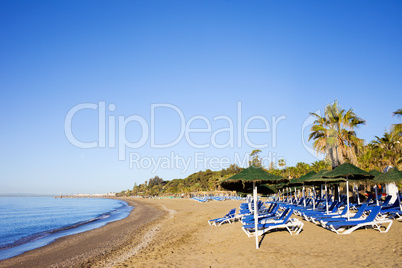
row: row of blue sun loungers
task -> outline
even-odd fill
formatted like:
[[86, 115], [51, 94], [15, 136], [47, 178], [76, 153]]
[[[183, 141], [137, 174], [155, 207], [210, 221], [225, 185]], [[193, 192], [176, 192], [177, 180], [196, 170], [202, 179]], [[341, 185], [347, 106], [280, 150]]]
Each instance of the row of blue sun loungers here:
[[[368, 199], [364, 202], [360, 204], [355, 203], [351, 203], [350, 206], [351, 209], [355, 209], [357, 210], [362, 204], [366, 204], [369, 206], [375, 206], [377, 205], [377, 201], [374, 194], [370, 194], [368, 197]], [[376, 198], [378, 198], [378, 201], [379, 205], [384, 206], [388, 206], [392, 198], [392, 196], [390, 195], [386, 196], [385, 200], [383, 202], [380, 200], [382, 196], [380, 195]]]
[[[258, 200], [257, 207], [258, 214], [257, 218], [258, 222], [256, 231], [254, 213], [254, 203], [249, 198], [248, 202], [240, 204], [239, 214], [235, 214], [235, 209], [231, 210], [228, 214], [221, 218], [210, 220], [209, 224], [218, 226], [224, 223], [232, 223], [235, 221], [240, 220], [242, 224], [242, 229], [249, 237], [257, 235], [262, 235], [273, 230], [283, 229], [288, 231], [292, 235], [296, 235], [300, 233], [304, 225], [301, 220], [290, 217], [294, 214], [301, 216], [304, 220], [309, 221], [315, 224], [338, 234], [349, 234], [358, 229], [363, 228], [367, 229], [371, 228], [377, 230], [382, 233], [386, 233], [392, 225], [394, 219], [402, 220], [402, 214], [399, 204], [399, 200], [390, 205], [391, 197], [386, 197], [385, 200], [377, 205], [377, 201], [373, 198], [369, 198], [367, 201], [360, 204], [354, 204], [351, 208], [352, 213], [346, 209], [346, 197], [342, 196], [339, 200], [332, 201], [331, 195], [326, 198], [309, 198], [296, 200], [291, 198], [284, 200], [274, 200], [264, 203]], [[328, 203], [328, 210], [325, 208]]]
[[190, 198], [192, 199], [199, 202], [217, 201], [234, 200], [242, 200], [243, 198], [236, 196], [227, 197], [211, 196], [207, 196], [203, 197], [194, 197]]
[[243, 222], [242, 230], [246, 233], [248, 237], [256, 236], [256, 234], [260, 236], [272, 230], [285, 229], [292, 235], [296, 235], [300, 233], [304, 225], [301, 221], [295, 218], [291, 218], [292, 214], [293, 214], [293, 210], [288, 208], [283, 211], [278, 215], [263, 218], [258, 222], [257, 227], [257, 232], [255, 229], [255, 222], [253, 221], [247, 222]]
[[393, 221], [386, 216], [380, 213], [382, 207], [378, 206], [370, 207], [366, 204], [364, 204], [351, 216], [347, 217], [347, 207], [343, 208], [340, 213], [302, 213], [305, 220], [312, 222], [322, 227], [332, 231], [338, 234], [349, 234], [356, 230], [360, 228], [372, 228], [377, 230], [383, 233], [387, 232], [391, 226]]
[[[326, 210], [314, 211], [307, 211], [303, 210], [299, 211], [304, 220], [312, 222], [338, 234], [349, 234], [360, 228], [373, 228], [383, 233], [388, 232], [392, 224], [392, 218], [400, 218], [398, 211], [400, 212], [399, 202], [398, 200], [391, 205], [389, 203], [392, 197], [386, 197], [384, 201], [377, 206], [377, 201], [370, 197], [366, 202], [354, 206], [355, 213], [348, 218], [348, 213], [350, 213], [347, 209], [345, 202], [336, 203], [336, 201], [332, 203], [332, 210], [330, 207], [328, 213]], [[394, 216], [390, 213], [391, 211], [395, 212]]]
[[[257, 235], [262, 235], [272, 230], [283, 229], [287, 230], [292, 235], [298, 235], [302, 229], [304, 224], [300, 220], [290, 217], [293, 213], [293, 209], [285, 209], [279, 212], [280, 204], [272, 204], [266, 207], [264, 203], [258, 200], [257, 209], [258, 209], [259, 221], [257, 229]], [[250, 237], [255, 236], [256, 232], [255, 228], [253, 210], [254, 212], [254, 206], [253, 202], [249, 202], [240, 204], [239, 214], [235, 215], [233, 214], [233, 209], [226, 215], [224, 217], [211, 220], [208, 221], [210, 225], [219, 226], [224, 223], [231, 223], [240, 219], [243, 225], [242, 230]]]

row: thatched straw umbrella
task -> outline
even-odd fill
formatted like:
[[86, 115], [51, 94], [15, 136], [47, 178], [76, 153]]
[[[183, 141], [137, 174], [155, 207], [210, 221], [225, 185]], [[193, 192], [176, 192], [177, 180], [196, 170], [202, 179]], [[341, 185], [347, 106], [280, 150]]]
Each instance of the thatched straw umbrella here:
[[226, 189], [230, 190], [234, 190], [243, 192], [248, 189], [253, 189], [254, 205], [255, 234], [256, 240], [256, 249], [260, 248], [259, 247], [258, 234], [257, 229], [258, 231], [257, 198], [257, 185], [266, 184], [277, 184], [281, 182], [287, 182], [288, 179], [277, 175], [271, 174], [262, 169], [262, 168], [251, 166], [249, 168], [245, 169], [239, 173], [221, 182], [221, 186]]
[[356, 180], [363, 180], [372, 179], [375, 177], [374, 176], [367, 172], [349, 163], [344, 163], [322, 176], [324, 178], [335, 179], [340, 178], [344, 178], [346, 179], [347, 199], [347, 207], [348, 211], [347, 216], [349, 221], [349, 179]]
[[[380, 184], [392, 183], [396, 182], [395, 183], [402, 181], [402, 172], [396, 169], [397, 168], [393, 168], [388, 171], [389, 172], [383, 173], [382, 173], [374, 178], [373, 183]], [[399, 190], [398, 188], [397, 197], [400, 205], [400, 209], [402, 212], [402, 205], [400, 202], [400, 195]]]

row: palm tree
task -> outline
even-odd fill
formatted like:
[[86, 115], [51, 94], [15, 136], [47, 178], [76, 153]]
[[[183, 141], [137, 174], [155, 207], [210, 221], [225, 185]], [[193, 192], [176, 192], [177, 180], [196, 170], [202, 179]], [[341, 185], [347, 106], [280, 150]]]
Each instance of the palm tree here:
[[262, 167], [261, 159], [259, 157], [260, 152], [261, 154], [261, 150], [256, 149], [258, 150], [253, 150], [251, 154], [250, 153], [251, 160], [249, 162], [249, 166], [260, 167]]
[[[278, 161], [278, 165], [281, 167], [285, 167], [286, 165], [286, 160], [282, 158], [283, 159], [279, 159]], [[283, 171], [283, 176], [285, 176], [285, 169], [281, 170]]]
[[376, 140], [371, 143], [374, 145], [375, 152], [379, 155], [378, 162], [383, 164], [379, 167], [382, 169], [388, 166], [392, 166], [397, 167], [402, 161], [401, 154], [402, 156], [401, 140], [400, 136], [392, 133], [385, 132], [383, 137], [380, 138], [376, 136]]
[[330, 166], [326, 161], [322, 160], [318, 161], [316, 161], [311, 164], [311, 168], [316, 172], [318, 172], [325, 169], [329, 169], [330, 167]]
[[[376, 139], [372, 141], [368, 144], [362, 147], [359, 157], [359, 162], [361, 167], [367, 170], [376, 169], [381, 170], [390, 165], [396, 167], [400, 168], [402, 164], [402, 124], [395, 124], [391, 126], [391, 132], [385, 132], [382, 137], [375, 136]], [[393, 115], [402, 116], [402, 108], [392, 113]]]
[[373, 169], [381, 169], [380, 162], [381, 156], [380, 149], [374, 144], [374, 140], [368, 144], [362, 147], [358, 157], [359, 166], [363, 169], [367, 171], [369, 171]]
[[283, 159], [279, 159], [278, 161], [278, 165], [281, 167], [287, 166], [286, 165], [286, 160], [282, 158]]
[[[402, 136], [402, 124], [393, 124], [391, 128], [391, 131], [393, 135], [397, 135]], [[402, 117], [402, 109], [398, 109], [397, 111], [393, 112], [393, 115], [398, 117]]]
[[313, 147], [319, 152], [327, 154], [332, 162], [332, 167], [334, 168], [343, 163], [349, 161], [353, 164], [357, 165], [357, 159], [356, 155], [359, 149], [359, 147], [363, 145], [363, 140], [357, 138], [354, 129], [360, 125], [365, 124], [365, 121], [357, 116], [351, 108], [347, 111], [339, 106], [338, 101], [335, 102], [326, 106], [324, 116], [322, 117], [315, 113], [309, 113], [317, 118], [311, 128], [311, 132], [309, 136], [309, 140], [313, 139], [314, 141]]
[[299, 177], [306, 174], [307, 173], [312, 169], [310, 165], [303, 162], [298, 162], [295, 167], [296, 169], [296, 173], [294, 177]]

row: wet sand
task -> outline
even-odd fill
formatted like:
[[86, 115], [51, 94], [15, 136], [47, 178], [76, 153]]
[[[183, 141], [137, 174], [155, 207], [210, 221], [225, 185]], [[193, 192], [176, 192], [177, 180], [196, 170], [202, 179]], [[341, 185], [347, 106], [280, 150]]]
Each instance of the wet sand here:
[[356, 267], [400, 267], [402, 250], [402, 222], [394, 221], [389, 233], [380, 233], [375, 230], [358, 230], [349, 235], [338, 235], [308, 222], [303, 221], [305, 224], [302, 232], [296, 236], [292, 236], [286, 231], [272, 232], [262, 237], [260, 249], [256, 250], [254, 238], [248, 238], [242, 230], [239, 222], [215, 227], [208, 224], [208, 219], [217, 218], [227, 213], [232, 208], [238, 208], [241, 201], [230, 201], [201, 203], [186, 199], [164, 199], [160, 200], [128, 198], [123, 199], [136, 207], [130, 215], [122, 221], [111, 223], [99, 229], [61, 239], [43, 248], [32, 251], [11, 259], [0, 262], [0, 267], [189, 267], [272, 267]]

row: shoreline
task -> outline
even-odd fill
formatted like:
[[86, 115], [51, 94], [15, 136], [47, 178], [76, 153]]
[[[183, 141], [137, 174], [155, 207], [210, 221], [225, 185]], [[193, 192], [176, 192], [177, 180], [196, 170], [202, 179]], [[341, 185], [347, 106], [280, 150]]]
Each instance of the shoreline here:
[[126, 202], [130, 206], [134, 208], [127, 217], [121, 220], [110, 222], [99, 228], [59, 238], [53, 242], [45, 246], [31, 250], [14, 257], [0, 261], [0, 267], [89, 267], [93, 263], [103, 260], [113, 253], [120, 250], [138, 235], [144, 227], [162, 216], [164, 212], [153, 207], [146, 205], [131, 198], [115, 198]]
[[49, 245], [60, 238], [100, 228], [112, 222], [124, 219], [130, 215], [134, 207], [130, 206], [126, 201], [115, 199], [117, 201], [122, 205], [114, 210], [104, 212], [93, 218], [60, 227], [31, 234], [1, 248], [0, 249], [0, 261], [15, 257], [29, 251]]

